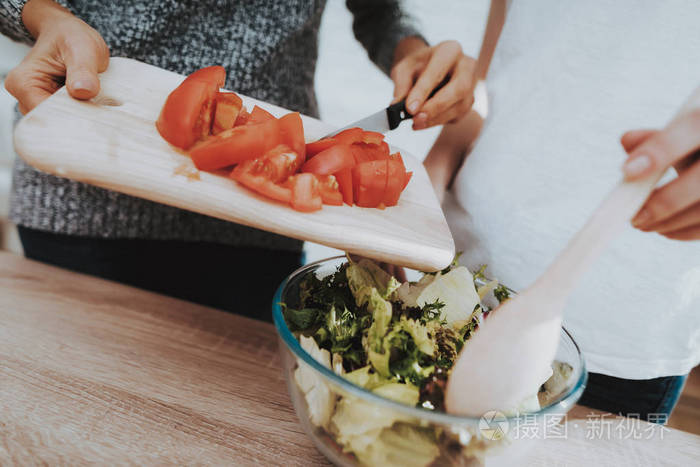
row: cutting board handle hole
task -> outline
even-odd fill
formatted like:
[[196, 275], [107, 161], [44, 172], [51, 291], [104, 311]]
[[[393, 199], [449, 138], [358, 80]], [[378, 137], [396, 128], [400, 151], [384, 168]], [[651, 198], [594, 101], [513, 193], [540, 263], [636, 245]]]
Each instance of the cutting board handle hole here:
[[103, 106], [119, 106], [124, 105], [122, 104], [124, 103], [117, 99], [111, 97], [105, 96], [98, 96], [92, 100], [95, 104]]

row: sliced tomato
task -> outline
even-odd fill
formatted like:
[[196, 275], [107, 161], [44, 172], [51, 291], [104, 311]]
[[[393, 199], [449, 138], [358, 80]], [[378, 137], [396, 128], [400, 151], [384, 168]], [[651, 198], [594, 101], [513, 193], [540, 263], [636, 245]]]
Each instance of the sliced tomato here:
[[356, 144], [358, 143], [350, 145], [352, 154], [356, 164], [359, 164], [365, 162], [369, 162], [375, 160], [374, 154], [371, 153], [371, 151], [367, 151], [366, 144]]
[[339, 189], [338, 183], [333, 175], [324, 175], [322, 176], [317, 176], [319, 187], [319, 191], [323, 204], [341, 206], [343, 203], [343, 197]]
[[335, 140], [341, 143], [350, 144], [361, 141], [363, 136], [364, 131], [358, 127], [348, 129], [344, 130], [333, 136]]
[[285, 181], [292, 175], [297, 172], [301, 164], [301, 157], [285, 144], [281, 144], [268, 151], [260, 158], [256, 160], [257, 173], [262, 174], [275, 183], [280, 183]]
[[234, 128], [246, 124], [250, 118], [250, 113], [248, 113], [247, 109], [243, 106], [240, 111], [238, 115], [234, 124]]
[[198, 70], [189, 75], [184, 81], [190, 81], [197, 80], [216, 85], [217, 89], [224, 86], [226, 77], [226, 72], [223, 66], [210, 66]]
[[369, 161], [356, 165], [353, 169], [353, 191], [355, 203], [359, 206], [364, 207], [378, 207], [382, 204], [387, 184], [387, 160], [381, 160], [377, 161]]
[[233, 170], [230, 176], [232, 178], [246, 187], [262, 195], [277, 201], [290, 204], [292, 195], [292, 190], [288, 187], [282, 186], [273, 182], [265, 176], [260, 174], [256, 174], [254, 168], [258, 160], [248, 160], [236, 166]]
[[395, 152], [397, 153], [390, 154], [389, 157], [390, 160], [394, 160], [399, 162], [403, 168], [405, 173], [406, 169], [405, 164], [401, 155], [400, 152]]
[[279, 119], [279, 122], [281, 134], [281, 140], [291, 148], [295, 152], [299, 155], [301, 164], [305, 160], [306, 150], [303, 123], [300, 114], [297, 112], [293, 112], [285, 115]]
[[335, 138], [323, 138], [323, 139], [310, 143], [306, 144], [306, 157], [310, 158], [323, 151], [339, 143]]
[[406, 172], [405, 176], [403, 189], [405, 189], [407, 186], [412, 177], [413, 173], [414, 172]]
[[356, 164], [350, 146], [345, 144], [338, 144], [319, 153], [305, 163], [301, 168], [302, 172], [308, 172], [320, 175], [330, 175], [347, 168], [351, 168]]
[[322, 208], [322, 200], [319, 191], [319, 183], [317, 179], [313, 174], [307, 173], [301, 173], [290, 178], [290, 183], [292, 195], [291, 200], [291, 205], [293, 209], [303, 212], [313, 212]]
[[381, 145], [384, 141], [384, 135], [381, 133], [370, 131], [363, 131], [361, 142], [369, 144]]
[[215, 99], [215, 105], [214, 118], [212, 124], [212, 134], [216, 135], [226, 130], [233, 128], [242, 108], [242, 101], [239, 96], [232, 92], [217, 92]]
[[384, 195], [382, 203], [386, 206], [395, 206], [398, 202], [399, 198], [404, 187], [406, 173], [401, 163], [395, 160], [387, 160], [387, 181]]
[[188, 149], [199, 139], [209, 134], [211, 124], [214, 98], [218, 90], [217, 85], [204, 81], [186, 79], [168, 96], [155, 125], [163, 138], [171, 144], [182, 149]]
[[359, 143], [355, 143], [354, 145], [362, 148], [370, 160], [375, 160], [390, 159], [390, 153], [388, 145], [386, 142], [383, 142], [379, 144]]
[[207, 171], [214, 170], [237, 164], [245, 160], [258, 158], [280, 143], [280, 133], [278, 120], [275, 119], [255, 125], [244, 125], [227, 130], [197, 145], [190, 151], [190, 155], [198, 169]]
[[257, 124], [266, 122], [271, 120], [275, 120], [275, 118], [272, 114], [256, 105], [250, 113], [250, 117], [247, 122], [249, 124]]
[[353, 206], [353, 191], [352, 168], [346, 168], [335, 173], [334, 175], [339, 186], [339, 189], [342, 195], [344, 202], [348, 205]]

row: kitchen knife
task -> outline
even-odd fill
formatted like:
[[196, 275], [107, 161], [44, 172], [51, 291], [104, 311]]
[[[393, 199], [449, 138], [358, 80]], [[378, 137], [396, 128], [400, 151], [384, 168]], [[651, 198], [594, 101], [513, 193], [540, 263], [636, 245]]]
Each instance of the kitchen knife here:
[[[324, 138], [331, 137], [346, 129], [358, 127], [368, 131], [373, 131], [383, 133], [396, 129], [402, 121], [413, 118], [413, 115], [409, 114], [406, 108], [406, 103], [404, 99], [380, 111], [337, 130], [324, 136]], [[428, 99], [432, 98], [437, 92], [449, 82], [450, 77], [448, 74], [429, 95]]]

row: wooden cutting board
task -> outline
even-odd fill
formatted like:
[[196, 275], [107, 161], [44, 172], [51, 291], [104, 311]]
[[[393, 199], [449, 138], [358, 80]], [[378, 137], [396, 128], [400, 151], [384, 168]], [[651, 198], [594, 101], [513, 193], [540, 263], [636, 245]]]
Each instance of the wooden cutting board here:
[[[25, 116], [17, 126], [14, 137], [17, 153], [29, 164], [46, 172], [169, 205], [288, 236], [319, 243], [376, 259], [427, 271], [438, 270], [448, 265], [454, 257], [454, 244], [442, 211], [422, 165], [405, 151], [401, 150], [407, 169], [415, 172], [398, 205], [383, 210], [344, 206], [326, 206], [316, 213], [301, 213], [253, 194], [222, 174], [199, 172], [197, 180], [187, 173], [195, 169], [188, 156], [177, 151], [160, 137], [154, 123], [167, 96], [184, 78], [180, 75], [127, 58], [112, 58], [108, 70], [101, 75], [101, 93], [90, 101], [79, 101], [69, 97], [64, 87]], [[335, 129], [316, 119], [303, 116], [306, 140], [313, 141]], [[256, 104], [279, 117], [290, 111], [241, 95], [248, 110]]]

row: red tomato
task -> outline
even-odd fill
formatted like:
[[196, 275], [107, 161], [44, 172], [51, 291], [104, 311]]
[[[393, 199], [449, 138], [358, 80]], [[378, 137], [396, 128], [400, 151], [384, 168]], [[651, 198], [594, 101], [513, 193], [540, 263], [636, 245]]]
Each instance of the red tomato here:
[[397, 153], [390, 154], [389, 157], [390, 160], [394, 160], [399, 162], [404, 170], [405, 172], [405, 165], [402, 157], [400, 153], [401, 152], [395, 152]]
[[353, 192], [356, 205], [363, 207], [379, 207], [383, 200], [387, 184], [387, 160], [362, 162], [353, 168]]
[[317, 176], [319, 183], [319, 191], [323, 204], [341, 206], [343, 203], [343, 197], [339, 189], [338, 183], [333, 175], [326, 175], [322, 176]]
[[281, 134], [281, 140], [300, 156], [300, 165], [305, 159], [306, 150], [303, 123], [300, 114], [297, 112], [293, 112], [285, 115], [279, 119], [279, 122]]
[[291, 205], [293, 209], [303, 212], [313, 212], [322, 208], [322, 200], [319, 191], [319, 184], [317, 179], [313, 174], [307, 173], [301, 173], [290, 178], [292, 190]]
[[240, 97], [234, 93], [230, 92], [217, 92], [215, 100], [215, 111], [212, 126], [212, 134], [216, 135], [225, 130], [233, 128], [242, 108], [242, 101]]
[[380, 145], [384, 140], [384, 135], [381, 133], [370, 131], [363, 131], [362, 138], [362, 142], [367, 144], [371, 144]]
[[338, 183], [340, 192], [342, 193], [343, 201], [347, 204], [351, 206], [353, 205], [353, 191], [352, 168], [346, 168], [339, 171], [334, 174], [334, 175]]
[[333, 174], [343, 169], [350, 168], [356, 164], [350, 146], [343, 144], [338, 144], [327, 149], [319, 153], [304, 164], [301, 168], [302, 172], [308, 172], [320, 175], [328, 175]]
[[250, 118], [250, 115], [245, 107], [243, 106], [240, 111], [233, 126], [236, 127], [246, 124]]
[[245, 160], [258, 158], [280, 143], [280, 134], [278, 121], [274, 119], [264, 123], [235, 127], [205, 141], [195, 147], [190, 151], [190, 155], [198, 169], [208, 171], [214, 170], [237, 164]]
[[367, 145], [357, 143], [350, 146], [352, 154], [356, 164], [359, 164], [365, 162], [369, 162], [375, 160], [375, 155], [370, 152], [372, 151], [367, 151]]
[[403, 189], [405, 189], [407, 186], [412, 177], [413, 173], [414, 172], [406, 172], [405, 177]]
[[256, 173], [262, 174], [275, 183], [280, 183], [286, 180], [298, 170], [301, 165], [301, 158], [297, 153], [293, 151], [285, 144], [281, 144], [266, 152], [261, 158], [257, 159], [255, 167]]
[[350, 144], [361, 141], [364, 131], [358, 127], [348, 129], [344, 130], [333, 136], [335, 140], [341, 143]]
[[185, 149], [190, 148], [200, 137], [209, 135], [213, 108], [212, 103], [218, 89], [216, 85], [202, 80], [186, 80], [173, 90], [166, 100], [156, 124], [157, 129], [163, 138], [174, 146]]
[[250, 189], [258, 193], [274, 200], [290, 204], [292, 195], [291, 189], [274, 183], [264, 175], [260, 174], [256, 174], [254, 168], [258, 160], [248, 160], [236, 166], [230, 175], [235, 180]]
[[226, 72], [223, 66], [210, 66], [198, 70], [189, 75], [184, 81], [189, 81], [196, 80], [210, 83], [217, 86], [217, 90], [225, 85]]
[[263, 123], [275, 119], [275, 117], [270, 113], [256, 105], [250, 114], [250, 119], [246, 122], [249, 124], [254, 124]]
[[354, 145], [362, 148], [367, 155], [370, 160], [375, 160], [390, 159], [390, 153], [388, 145], [386, 142], [381, 142], [381, 144], [355, 143]]
[[387, 160], [387, 179], [386, 188], [382, 202], [386, 206], [394, 206], [397, 204], [402, 191], [403, 192], [406, 173], [401, 163], [395, 160]]
[[323, 151], [339, 143], [335, 138], [323, 138], [323, 139], [310, 143], [306, 144], [306, 157], [310, 158]]

